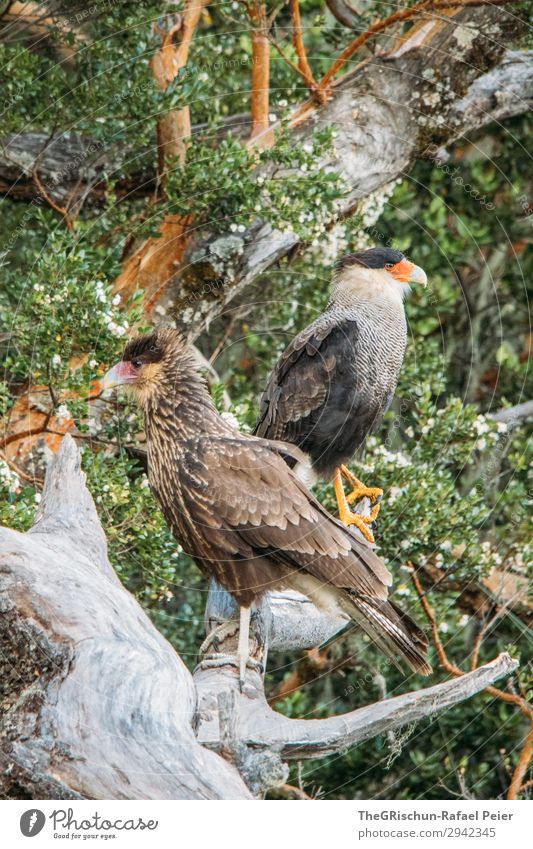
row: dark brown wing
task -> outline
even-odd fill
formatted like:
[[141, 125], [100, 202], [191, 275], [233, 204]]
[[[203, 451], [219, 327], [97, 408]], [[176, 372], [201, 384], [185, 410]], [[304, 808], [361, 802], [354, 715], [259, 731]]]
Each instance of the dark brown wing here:
[[[195, 446], [194, 468], [185, 460], [181, 475], [184, 499], [191, 521], [197, 531], [196, 552], [212, 563], [223, 560], [221, 576], [217, 575], [222, 585], [238, 596], [238, 589], [247, 589], [256, 562], [263, 577], [265, 572], [264, 559], [271, 565], [267, 570], [270, 583], [279, 580], [282, 572], [276, 565], [305, 571], [321, 582], [337, 587], [351, 588], [371, 597], [386, 599], [391, 576], [382, 561], [369, 546], [357, 539], [353, 533], [331, 516], [292, 473], [282, 458], [267, 441], [237, 436], [201, 439]], [[233, 586], [229, 587], [224, 579], [224, 570], [232, 559], [243, 563], [232, 576]], [[253, 575], [252, 582], [259, 583], [258, 575]]]
[[280, 439], [298, 444], [306, 434], [309, 424], [306, 420], [323, 405], [327, 397], [337, 364], [336, 354], [331, 350], [324, 355], [320, 353], [324, 341], [333, 334], [338, 336], [338, 327], [333, 317], [323, 316], [299, 333], [286, 348], [271, 374], [260, 401], [260, 411], [254, 433], [258, 436], [273, 439]]
[[259, 417], [255, 430], [257, 436], [282, 440], [296, 444], [310, 457], [315, 472], [327, 480], [340, 465], [347, 462], [364, 443], [365, 439], [380, 423], [394, 393], [395, 378], [387, 379], [387, 364], [380, 363], [374, 357], [369, 343], [362, 340], [356, 318], [328, 312], [296, 337], [288, 347], [273, 371], [261, 400]]
[[249, 604], [265, 591], [274, 587], [283, 577], [298, 587], [295, 576], [310, 575], [324, 591], [332, 591], [336, 600], [349, 616], [361, 625], [383, 651], [393, 658], [399, 653], [412, 668], [425, 674], [430, 669], [423, 655], [427, 642], [423, 633], [411, 619], [387, 600], [391, 577], [382, 560], [364, 543], [359, 541], [351, 531], [330, 515], [295, 476], [268, 441], [237, 436], [233, 438], [205, 438], [196, 443], [194, 469], [184, 466], [184, 499], [196, 536], [191, 552], [241, 604]]

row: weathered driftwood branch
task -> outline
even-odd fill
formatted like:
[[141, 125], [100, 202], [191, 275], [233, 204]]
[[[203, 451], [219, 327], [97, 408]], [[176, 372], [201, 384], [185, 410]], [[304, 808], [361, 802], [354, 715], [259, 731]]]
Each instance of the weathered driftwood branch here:
[[[237, 672], [231, 665], [197, 669], [194, 678], [116, 576], [108, 561], [106, 539], [80, 469], [80, 458], [73, 440], [68, 435], [48, 468], [44, 493], [33, 528], [26, 534], [0, 529], [0, 645], [2, 652], [0, 683], [0, 793], [9, 798], [249, 798], [286, 779], [285, 759], [319, 757], [446, 708], [476, 693], [517, 666], [507, 655], [461, 678], [325, 720], [288, 720], [268, 708], [261, 675], [250, 670], [244, 694], [238, 691]], [[283, 649], [311, 644], [329, 637], [328, 622], [309, 606], [304, 615], [294, 610], [309, 604], [296, 597], [282, 596], [270, 600], [255, 620], [252, 656], [264, 659], [264, 644]], [[213, 589], [208, 614], [225, 615]]]
[[200, 745], [194, 734], [196, 695], [191, 675], [167, 641], [158, 633], [133, 597], [123, 588], [107, 559], [106, 539], [80, 469], [80, 458], [74, 442], [67, 436], [49, 467], [40, 508], [34, 525], [27, 535], [3, 528], [0, 532], [0, 644], [2, 648], [0, 747], [0, 793], [7, 798], [95, 798], [210, 799], [250, 797], [247, 789], [233, 766]]
[[200, 697], [200, 718], [199, 739], [208, 746], [220, 751], [221, 745], [217, 694], [231, 690], [234, 694], [234, 738], [241, 749], [245, 746], [253, 750], [257, 759], [260, 749], [267, 750], [271, 756], [277, 752], [282, 759], [304, 759], [320, 757], [345, 749], [372, 737], [431, 716], [480, 692], [494, 681], [512, 672], [519, 664], [507, 654], [502, 652], [496, 659], [472, 672], [430, 687], [380, 701], [345, 714], [324, 719], [306, 720], [292, 719], [282, 716], [271, 709], [265, 699], [259, 674], [251, 672], [245, 694], [239, 694], [237, 676], [226, 670], [216, 670], [216, 684], [212, 669], [197, 669], [194, 678]]
[[509, 50], [504, 54], [500, 63], [491, 71], [475, 80], [464, 97], [459, 100], [453, 105], [451, 114], [452, 122], [457, 128], [457, 135], [470, 134], [492, 122], [500, 122], [524, 113], [530, 112], [533, 107], [533, 51], [513, 51]]

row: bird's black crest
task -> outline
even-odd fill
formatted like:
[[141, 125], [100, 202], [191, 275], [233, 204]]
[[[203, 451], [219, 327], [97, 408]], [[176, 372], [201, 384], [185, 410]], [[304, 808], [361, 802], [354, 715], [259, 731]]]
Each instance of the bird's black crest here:
[[372, 269], [382, 269], [388, 264], [395, 264], [400, 262], [405, 258], [403, 253], [395, 249], [378, 247], [362, 251], [349, 254], [339, 259], [336, 264], [337, 271], [356, 265], [358, 265]]
[[138, 359], [142, 359], [144, 363], [157, 362], [161, 360], [164, 352], [162, 347], [158, 340], [157, 333], [153, 333], [137, 337], [130, 341], [126, 346], [122, 357], [123, 361], [132, 361]]

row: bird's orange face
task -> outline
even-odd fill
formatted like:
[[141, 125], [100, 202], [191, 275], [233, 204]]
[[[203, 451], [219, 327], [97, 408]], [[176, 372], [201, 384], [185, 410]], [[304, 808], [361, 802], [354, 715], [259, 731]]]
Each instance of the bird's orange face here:
[[414, 283], [419, 283], [427, 287], [427, 277], [423, 269], [416, 265], [404, 257], [400, 262], [386, 264], [385, 269], [399, 282], [407, 284]]

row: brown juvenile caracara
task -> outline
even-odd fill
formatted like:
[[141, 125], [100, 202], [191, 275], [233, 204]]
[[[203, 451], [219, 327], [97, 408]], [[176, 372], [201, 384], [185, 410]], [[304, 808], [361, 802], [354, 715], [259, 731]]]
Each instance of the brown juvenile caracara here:
[[148, 336], [136, 338], [127, 345], [122, 360], [104, 376], [104, 389], [123, 383], [132, 389], [143, 411], [148, 445], [149, 482], [173, 534], [206, 574], [214, 577], [240, 604], [239, 669], [242, 683], [247, 660], [250, 609], [266, 590], [292, 588], [308, 596], [317, 605], [340, 617], [358, 622], [390, 657], [402, 657], [412, 669], [424, 673], [431, 671], [423, 655], [428, 645], [424, 634], [414, 622], [386, 598], [391, 577], [382, 560], [348, 528], [329, 514], [291, 470], [286, 460], [304, 459], [298, 448], [239, 433], [216, 412], [192, 354], [178, 334], [170, 329], [161, 329]]
[[[355, 524], [369, 542], [375, 541], [368, 526], [377, 516], [382, 489], [364, 486], [344, 465], [362, 446], [366, 437], [379, 426], [393, 398], [406, 346], [406, 323], [403, 301], [411, 283], [428, 284], [425, 272], [407, 259], [399, 251], [388, 248], [373, 248], [346, 256], [337, 264], [330, 302], [322, 315], [296, 336], [283, 353], [272, 373], [261, 399], [259, 418], [254, 432], [257, 436], [289, 442], [298, 446], [307, 456], [307, 462], [295, 468], [296, 474], [310, 486], [318, 480], [333, 480], [341, 521], [345, 524]], [[351, 513], [349, 506], [364, 496], [369, 497], [373, 506], [369, 517]], [[342, 477], [353, 487], [347, 498], [344, 492]]]

